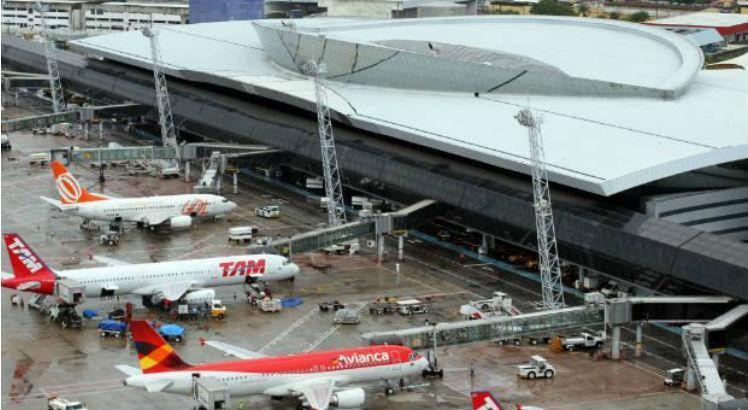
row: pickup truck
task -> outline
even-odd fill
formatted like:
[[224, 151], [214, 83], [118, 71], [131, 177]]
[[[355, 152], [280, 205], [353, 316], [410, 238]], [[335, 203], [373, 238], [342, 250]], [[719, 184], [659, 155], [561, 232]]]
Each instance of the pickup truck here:
[[569, 351], [573, 351], [577, 349], [583, 349], [598, 348], [602, 347], [604, 342], [602, 338], [597, 336], [592, 335], [588, 333], [581, 333], [579, 336], [566, 338], [562, 339], [562, 345], [565, 350]]

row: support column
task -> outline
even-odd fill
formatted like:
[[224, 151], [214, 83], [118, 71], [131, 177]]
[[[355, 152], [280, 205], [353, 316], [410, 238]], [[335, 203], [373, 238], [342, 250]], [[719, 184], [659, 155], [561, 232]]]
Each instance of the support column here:
[[404, 259], [404, 235], [399, 235], [398, 238], [398, 261], [402, 262]]
[[221, 193], [222, 184], [223, 176], [224, 175], [220, 174], [217, 176], [216, 185], [216, 193], [220, 195]]
[[233, 192], [234, 194], [238, 194], [239, 193], [238, 184], [238, 174], [237, 172], [233, 172], [232, 174], [233, 180]]
[[686, 371], [685, 380], [686, 378], [686, 390], [691, 391], [695, 390], [696, 388], [696, 373], [691, 365], [689, 365]]
[[103, 121], [100, 121], [99, 124], [99, 140], [102, 141], [103, 141]]
[[83, 139], [87, 141], [88, 141], [89, 137], [90, 122], [88, 121], [84, 121], [83, 124]]
[[637, 357], [641, 357], [642, 351], [642, 326], [643, 326], [642, 322], [638, 322], [636, 328], [636, 337], [635, 356]]
[[717, 352], [712, 355], [712, 359], [714, 363], [715, 368], [719, 371], [719, 366], [720, 358], [722, 354], [722, 352]]
[[376, 241], [377, 239], [377, 259], [379, 265], [383, 262], [384, 254], [384, 236], [382, 235], [378, 235]]
[[184, 166], [185, 183], [190, 181], [190, 166], [191, 162], [189, 161], [185, 161]]
[[488, 236], [486, 233], [482, 233], [482, 244], [480, 248], [479, 247], [479, 252], [482, 256], [483, 255], [487, 254], [488, 248]]
[[620, 326], [613, 326], [611, 334], [611, 356], [613, 360], [620, 360]]

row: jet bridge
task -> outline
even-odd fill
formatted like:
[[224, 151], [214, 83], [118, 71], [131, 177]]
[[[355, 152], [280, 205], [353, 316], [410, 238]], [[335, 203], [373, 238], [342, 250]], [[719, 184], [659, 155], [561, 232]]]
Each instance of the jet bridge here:
[[686, 375], [687, 388], [694, 389], [697, 384], [701, 392], [701, 408], [705, 410], [748, 408], [748, 399], [736, 399], [727, 393], [725, 386], [718, 372], [719, 358], [726, 348], [729, 338], [746, 331], [746, 322], [748, 322], [748, 303], [736, 307], [705, 324], [690, 324], [683, 327], [682, 340], [688, 368]]
[[402, 254], [403, 242], [404, 235], [415, 217], [426, 209], [435, 205], [436, 201], [429, 199], [425, 199], [394, 212], [369, 216], [356, 221], [333, 227], [327, 227], [299, 234], [286, 238], [274, 240], [266, 246], [251, 246], [252, 251], [274, 250], [282, 254], [298, 253], [321, 249], [372, 234], [377, 235], [378, 253], [381, 260], [384, 244], [384, 234], [395, 234], [399, 240], [399, 253]]
[[151, 108], [139, 104], [129, 103], [103, 106], [85, 106], [72, 110], [59, 113], [38, 115], [27, 117], [6, 120], [2, 121], [2, 131], [6, 132], [23, 129], [34, 128], [44, 128], [56, 124], [68, 122], [70, 123], [79, 122], [85, 125], [90, 123], [95, 117], [110, 117], [114, 116], [131, 117], [141, 115], [148, 111]]
[[602, 326], [604, 322], [604, 306], [600, 304], [587, 304], [587, 305], [509, 316], [492, 317], [484, 319], [442, 323], [437, 323], [431, 326], [425, 326], [400, 330], [367, 333], [361, 336], [370, 344], [393, 343], [399, 343], [417, 349], [430, 349], [437, 346], [456, 345], [544, 333], [551, 333], [573, 328]]

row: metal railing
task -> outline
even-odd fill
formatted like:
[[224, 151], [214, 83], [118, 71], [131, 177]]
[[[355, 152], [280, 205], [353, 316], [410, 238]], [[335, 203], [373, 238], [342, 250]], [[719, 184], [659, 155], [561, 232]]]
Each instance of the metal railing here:
[[435, 342], [437, 346], [456, 345], [544, 333], [549, 333], [572, 328], [585, 327], [600, 325], [604, 324], [604, 307], [600, 305], [586, 305], [573, 307], [511, 316], [501, 316], [484, 319], [452, 322], [393, 331], [368, 333], [361, 336], [368, 342], [372, 344], [387, 342], [398, 342], [416, 349], [424, 349], [433, 347]]

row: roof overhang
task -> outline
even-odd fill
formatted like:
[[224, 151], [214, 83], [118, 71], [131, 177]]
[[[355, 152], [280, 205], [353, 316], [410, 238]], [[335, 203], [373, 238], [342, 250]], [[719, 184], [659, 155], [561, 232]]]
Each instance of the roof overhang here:
[[[544, 117], [543, 132], [547, 165], [551, 181], [606, 197], [660, 179], [709, 166], [748, 158], [748, 114], [748, 75], [742, 70], [699, 71], [702, 59], [699, 49], [686, 39], [662, 29], [620, 22], [577, 23], [583, 19], [491, 16], [384, 21], [365, 21], [345, 19], [294, 19], [295, 29], [278, 23], [241, 21], [164, 27], [159, 34], [165, 71], [176, 77], [228, 87], [313, 111], [314, 105], [313, 81], [287, 62], [302, 62], [307, 57], [322, 56], [331, 77], [356, 56], [348, 53], [368, 49], [371, 53], [348, 68], [379, 67], [353, 81], [329, 77], [329, 105], [336, 119], [354, 127], [529, 175], [529, 151], [526, 130], [514, 121], [514, 113], [528, 104]], [[560, 93], [520, 87], [504, 92], [491, 92], [479, 87], [487, 78], [500, 79], [509, 66], [494, 67], [473, 79], [475, 59], [493, 54], [519, 56], [514, 62], [563, 78], [573, 77], [581, 82], [619, 84], [606, 93]], [[91, 54], [150, 69], [149, 43], [137, 32], [122, 32], [70, 42], [71, 47]], [[419, 46], [423, 41], [454, 46], [447, 57], [406, 48]], [[405, 57], [409, 73], [374, 58], [377, 52], [385, 58], [396, 51]], [[670, 95], [615, 93], [628, 87], [634, 90], [670, 90]], [[322, 52], [318, 33], [340, 45]], [[301, 38], [295, 42], [262, 40], [262, 37]], [[293, 57], [285, 63], [279, 57], [283, 52]], [[391, 78], [398, 73], [414, 82]], [[435, 81], [442, 90], [423, 85]]]

